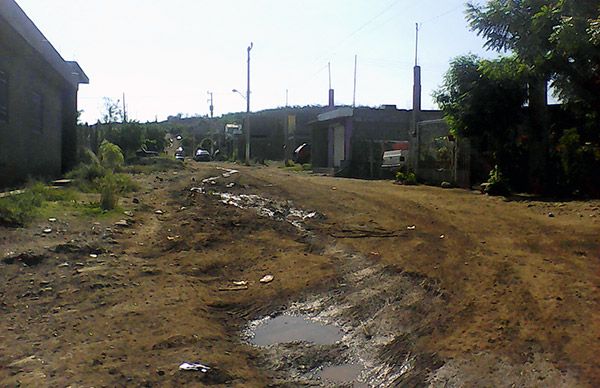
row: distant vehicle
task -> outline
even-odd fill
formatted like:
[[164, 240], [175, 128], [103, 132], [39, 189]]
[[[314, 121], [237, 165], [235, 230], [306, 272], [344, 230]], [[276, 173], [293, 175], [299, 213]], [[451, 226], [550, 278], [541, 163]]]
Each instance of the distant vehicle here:
[[182, 136], [181, 135], [177, 135], [176, 138], [178, 140], [182, 140]]
[[154, 157], [159, 156], [159, 152], [155, 151], [151, 151], [146, 149], [145, 147], [142, 147], [136, 151], [136, 156], [141, 157]]
[[233, 138], [231, 137], [242, 135], [242, 126], [238, 124], [226, 124], [224, 130], [225, 136], [228, 138]]
[[311, 159], [311, 145], [307, 143], [303, 143], [303, 144], [299, 146], [294, 150], [293, 155], [292, 157], [294, 162], [297, 163], [302, 164], [309, 163]]
[[408, 150], [391, 150], [383, 153], [382, 163], [381, 167], [383, 171], [388, 171], [393, 174], [399, 171], [405, 171], [407, 167], [408, 157]]
[[201, 149], [197, 149], [194, 156], [194, 160], [197, 161], [202, 162], [211, 161], [211, 157], [209, 152], [207, 150]]
[[175, 158], [178, 160], [184, 161], [185, 157], [185, 153], [183, 147], [178, 147], [175, 153]]

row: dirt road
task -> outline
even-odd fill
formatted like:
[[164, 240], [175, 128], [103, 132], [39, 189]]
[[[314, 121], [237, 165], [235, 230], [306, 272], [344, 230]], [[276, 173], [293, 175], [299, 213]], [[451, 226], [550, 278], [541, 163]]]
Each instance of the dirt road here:
[[[600, 382], [600, 201], [558, 203], [523, 200], [507, 201], [462, 190], [397, 186], [388, 181], [364, 181], [331, 178], [273, 168], [187, 162], [180, 170], [135, 176], [146, 189], [120, 201], [128, 215], [94, 220], [59, 213], [50, 233], [41, 232], [49, 223], [42, 219], [25, 229], [0, 229], [0, 312], [0, 385], [43, 386], [287, 386], [310, 385], [341, 386], [597, 386]], [[278, 317], [303, 317], [303, 326], [336, 329], [336, 341], [281, 341], [265, 346], [252, 345], [261, 328]], [[200, 362], [213, 368], [206, 372], [177, 370], [181, 362]], [[266, 275], [273, 275], [271, 283], [258, 281]]]

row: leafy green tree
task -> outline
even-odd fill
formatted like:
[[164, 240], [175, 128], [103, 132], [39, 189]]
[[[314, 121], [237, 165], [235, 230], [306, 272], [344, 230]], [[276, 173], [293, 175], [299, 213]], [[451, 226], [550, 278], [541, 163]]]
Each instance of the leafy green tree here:
[[103, 98], [104, 103], [103, 114], [102, 112], [101, 122], [105, 124], [109, 124], [118, 122], [123, 121], [124, 115], [120, 105], [120, 100], [114, 100], [108, 97]]
[[142, 146], [145, 129], [139, 122], [132, 121], [121, 125], [116, 126], [110, 130], [106, 135], [106, 140], [119, 146], [123, 152], [128, 158], [133, 157], [136, 151]]
[[473, 30], [486, 39], [486, 47], [499, 51], [512, 51], [526, 64], [530, 67], [531, 75], [540, 80], [550, 80], [559, 98], [573, 108], [576, 113], [587, 118], [589, 125], [600, 127], [600, 7], [598, 1], [564, 0], [491, 0], [483, 5], [477, 5], [471, 2], [467, 3], [467, 17]]
[[154, 126], [146, 126], [145, 130], [144, 139], [144, 144], [148, 150], [160, 152], [164, 150], [166, 143], [166, 137], [165, 139], [166, 132], [162, 129], [158, 127]]
[[102, 166], [113, 171], [117, 169], [123, 165], [124, 159], [123, 154], [119, 146], [112, 143], [106, 140], [105, 139], [99, 147], [100, 159]]
[[[469, 137], [486, 157], [488, 166], [495, 165], [508, 176], [512, 175], [516, 155], [519, 151], [518, 146], [519, 129], [523, 122], [523, 106], [527, 98], [527, 69], [516, 57], [507, 57], [496, 60], [485, 60], [473, 55], [465, 55], [453, 59], [444, 78], [444, 82], [440, 89], [434, 92], [434, 98], [442, 110], [452, 132], [459, 137]], [[488, 171], [480, 171], [476, 179], [487, 177]]]

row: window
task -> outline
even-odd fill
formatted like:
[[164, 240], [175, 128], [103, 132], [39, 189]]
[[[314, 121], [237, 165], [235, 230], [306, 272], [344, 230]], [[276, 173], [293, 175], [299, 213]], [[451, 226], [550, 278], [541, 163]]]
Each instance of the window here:
[[8, 122], [8, 77], [6, 73], [0, 70], [0, 122]]
[[31, 95], [31, 109], [32, 117], [31, 115], [32, 123], [32, 130], [36, 132], [43, 132], [44, 120], [44, 102], [43, 97], [40, 93], [32, 92]]

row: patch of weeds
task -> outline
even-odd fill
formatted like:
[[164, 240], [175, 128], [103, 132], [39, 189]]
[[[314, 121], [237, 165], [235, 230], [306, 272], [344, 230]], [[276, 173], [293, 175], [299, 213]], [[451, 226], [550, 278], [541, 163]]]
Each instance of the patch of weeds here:
[[416, 185], [417, 183], [417, 179], [415, 173], [411, 172], [407, 172], [399, 171], [396, 174], [396, 181], [404, 185]]
[[71, 171], [66, 175], [67, 178], [75, 180], [75, 184], [81, 191], [88, 192], [92, 192], [97, 191], [97, 186], [96, 182], [107, 174], [107, 169], [96, 163], [90, 164], [83, 164]]
[[88, 217], [95, 219], [117, 218], [121, 216], [123, 209], [117, 205], [111, 210], [103, 210], [99, 202], [90, 202], [92, 203], [79, 204], [75, 205], [76, 210], [83, 216]]
[[24, 193], [15, 195], [5, 198], [0, 198], [0, 224], [16, 227], [23, 226], [37, 215], [38, 211], [44, 200], [42, 195], [30, 190], [26, 190]]
[[501, 172], [497, 165], [490, 172], [488, 181], [485, 185], [484, 191], [489, 195], [496, 195], [505, 196], [510, 194], [510, 190], [509, 186], [508, 181]]
[[180, 162], [170, 157], [164, 156], [157, 157], [141, 158], [135, 161], [135, 163], [122, 168], [122, 171], [127, 173], [134, 174], [148, 174], [166, 171], [183, 168]]
[[77, 196], [75, 192], [71, 189], [50, 187], [38, 182], [34, 182], [24, 189], [23, 193], [0, 199], [0, 224], [16, 227], [22, 227], [35, 218], [43, 213], [43, 209], [51, 204], [67, 203], [76, 200]]
[[300, 172], [304, 171], [308, 171], [312, 170], [312, 164], [308, 163], [304, 164], [298, 164], [291, 161], [290, 161], [287, 166], [283, 167], [286, 169], [292, 171]]

